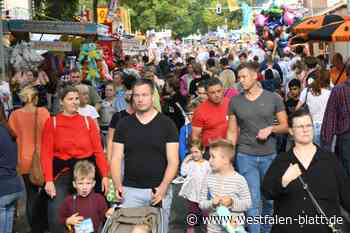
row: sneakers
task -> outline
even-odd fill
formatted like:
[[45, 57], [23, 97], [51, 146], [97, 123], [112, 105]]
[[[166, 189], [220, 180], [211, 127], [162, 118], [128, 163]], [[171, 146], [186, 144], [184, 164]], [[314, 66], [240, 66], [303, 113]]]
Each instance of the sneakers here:
[[185, 179], [184, 177], [180, 176], [179, 176], [173, 180], [172, 183], [175, 184], [180, 184], [184, 183]]

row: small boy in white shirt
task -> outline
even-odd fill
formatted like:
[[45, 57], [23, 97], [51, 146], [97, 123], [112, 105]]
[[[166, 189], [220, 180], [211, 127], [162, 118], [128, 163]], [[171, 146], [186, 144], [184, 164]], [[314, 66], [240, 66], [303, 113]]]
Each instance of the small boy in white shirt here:
[[[201, 193], [199, 205], [201, 209], [208, 210], [209, 212], [209, 218], [216, 219], [218, 215], [217, 210], [218, 207], [226, 207], [229, 211], [233, 221], [229, 224], [231, 228], [243, 228], [238, 218], [240, 216], [244, 217], [244, 213], [251, 205], [251, 198], [249, 189], [245, 178], [236, 172], [232, 164], [234, 152], [234, 147], [232, 143], [227, 140], [220, 139], [211, 143], [209, 152], [210, 156], [209, 162], [212, 172], [205, 178], [202, 186], [201, 187]], [[227, 232], [224, 227], [225, 223], [209, 222], [207, 226], [208, 233], [222, 233]]]

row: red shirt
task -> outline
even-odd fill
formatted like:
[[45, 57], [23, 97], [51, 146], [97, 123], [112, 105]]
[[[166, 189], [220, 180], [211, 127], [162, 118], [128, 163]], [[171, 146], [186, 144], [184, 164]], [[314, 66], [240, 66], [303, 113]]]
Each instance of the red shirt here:
[[[91, 218], [94, 226], [94, 232], [98, 232], [105, 218], [105, 214], [108, 208], [105, 200], [103, 195], [96, 193], [92, 192], [86, 197], [76, 196], [76, 199], [74, 200], [72, 195], [67, 196], [64, 201], [61, 205], [59, 209], [59, 221], [62, 225], [66, 225], [66, 220], [74, 214], [78, 212], [80, 217], [81, 215], [85, 219]], [[68, 229], [66, 229], [65, 232], [68, 233]]]
[[193, 127], [197, 127], [202, 129], [202, 142], [205, 147], [209, 146], [209, 142], [221, 138], [226, 138], [226, 136], [228, 125], [228, 108], [230, 100], [225, 96], [222, 103], [218, 105], [212, 103], [208, 100], [199, 105], [195, 111], [193, 116], [192, 125]]
[[102, 177], [108, 177], [108, 167], [101, 143], [100, 135], [95, 122], [90, 118], [88, 116], [89, 129], [83, 116], [77, 114], [73, 116], [66, 116], [62, 114], [58, 114], [56, 117], [56, 126], [54, 129], [53, 120], [53, 116], [46, 121], [42, 134], [41, 155], [41, 162], [44, 174], [45, 181], [53, 181], [53, 158], [56, 157], [62, 160], [67, 160], [73, 158], [81, 159], [89, 157], [92, 155], [96, 156], [96, 163], [100, 172]]

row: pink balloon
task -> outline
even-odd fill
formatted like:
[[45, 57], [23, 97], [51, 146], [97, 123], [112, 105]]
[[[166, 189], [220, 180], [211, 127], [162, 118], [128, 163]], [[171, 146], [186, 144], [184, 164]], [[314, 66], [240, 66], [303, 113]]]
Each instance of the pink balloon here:
[[291, 51], [290, 47], [285, 47], [283, 50], [283, 51], [285, 54], [289, 54]]
[[289, 12], [285, 12], [283, 16], [283, 19], [285, 23], [289, 26], [293, 24], [294, 23], [294, 19], [295, 15], [294, 14]]
[[265, 15], [259, 14], [257, 16], [256, 14], [255, 21], [255, 25], [258, 27], [263, 27], [265, 24], [267, 20], [267, 17], [263, 16]]
[[280, 7], [286, 12], [292, 12], [292, 10], [288, 4], [284, 4]]

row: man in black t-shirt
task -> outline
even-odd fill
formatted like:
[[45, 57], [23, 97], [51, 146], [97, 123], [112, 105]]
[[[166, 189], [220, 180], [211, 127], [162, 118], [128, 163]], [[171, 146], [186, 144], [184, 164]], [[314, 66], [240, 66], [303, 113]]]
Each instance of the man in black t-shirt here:
[[[154, 85], [152, 81], [144, 79], [138, 79], [134, 85], [133, 90], [133, 105], [135, 113], [120, 120], [117, 126], [113, 141], [113, 149], [111, 163], [111, 172], [116, 191], [117, 199], [122, 200], [123, 207], [130, 208], [161, 204], [163, 209], [163, 221], [165, 232], [167, 232], [170, 212], [172, 193], [170, 184], [177, 174], [179, 161], [178, 150], [178, 136], [176, 127], [172, 120], [153, 108], [153, 97]], [[123, 160], [125, 161], [124, 178], [121, 177], [121, 164]]]

